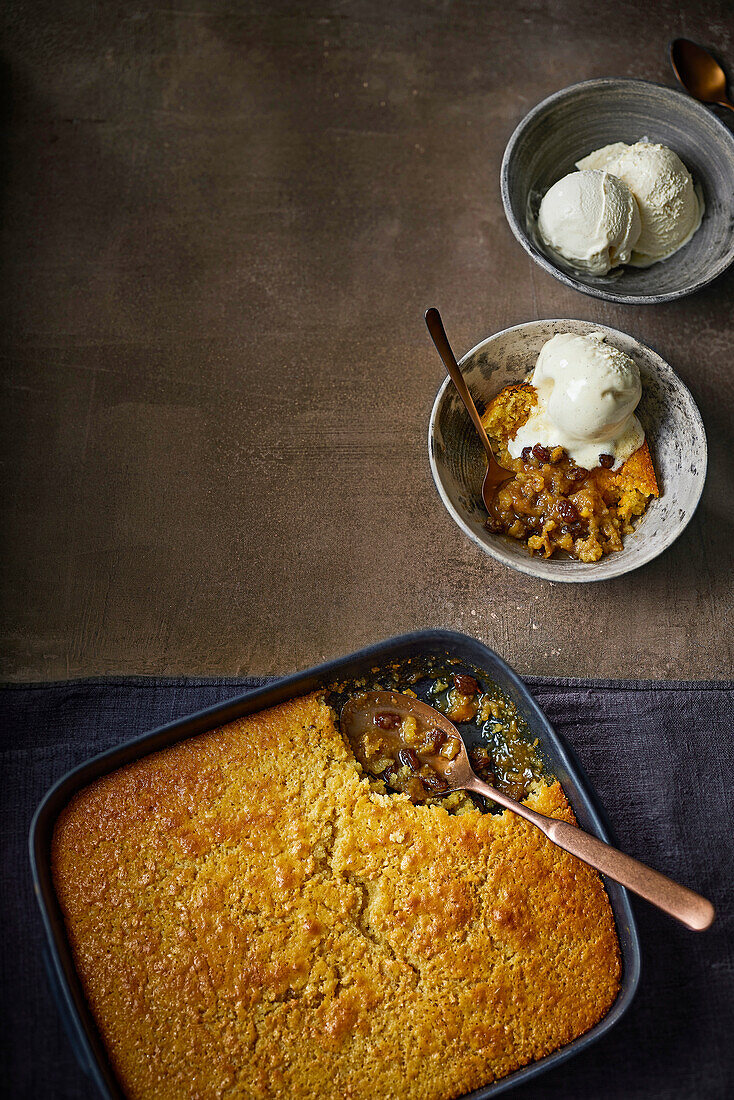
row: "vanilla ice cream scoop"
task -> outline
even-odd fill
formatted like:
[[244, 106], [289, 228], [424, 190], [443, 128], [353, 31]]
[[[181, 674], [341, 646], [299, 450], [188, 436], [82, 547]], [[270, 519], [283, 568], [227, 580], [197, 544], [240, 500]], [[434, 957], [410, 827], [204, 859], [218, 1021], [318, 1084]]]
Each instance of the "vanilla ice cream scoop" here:
[[642, 393], [639, 369], [633, 360], [619, 349], [607, 343], [603, 333], [595, 332], [588, 335], [558, 333], [543, 345], [530, 380], [537, 392], [538, 401], [530, 416], [507, 446], [512, 457], [519, 457], [524, 448], [538, 443], [549, 448], [561, 446], [578, 465], [588, 468], [599, 466], [599, 455], [609, 455], [613, 458], [612, 468], [617, 469], [643, 444], [644, 432], [634, 412]]
[[667, 258], [688, 242], [701, 224], [704, 207], [703, 200], [695, 189], [690, 173], [675, 152], [665, 146], [644, 139], [631, 145], [619, 142], [600, 148], [578, 161], [576, 166], [581, 170], [605, 170], [625, 183], [637, 201], [641, 222], [641, 230], [628, 263], [634, 266], [645, 267]]
[[641, 224], [637, 204], [625, 182], [604, 170], [582, 170], [570, 174], [557, 181], [544, 196], [538, 213], [538, 230], [543, 241], [549, 250], [566, 263], [584, 273], [597, 276], [605, 275], [614, 267], [629, 261], [640, 234]]

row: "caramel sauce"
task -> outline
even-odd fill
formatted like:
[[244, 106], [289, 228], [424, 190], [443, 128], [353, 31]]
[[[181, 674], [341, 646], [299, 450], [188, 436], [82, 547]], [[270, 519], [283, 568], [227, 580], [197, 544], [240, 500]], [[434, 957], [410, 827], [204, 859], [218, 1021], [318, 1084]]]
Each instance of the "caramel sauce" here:
[[[526, 798], [532, 785], [545, 775], [543, 765], [525, 724], [510, 701], [491, 683], [482, 683], [475, 677], [436, 669], [431, 661], [427, 665], [408, 672], [404, 666], [396, 665], [391, 676], [372, 681], [364, 680], [350, 690], [340, 684], [342, 700], [353, 698], [368, 687], [416, 694], [453, 722], [461, 723], [461, 730], [474, 771], [488, 783], [519, 800]], [[447, 786], [442, 776], [460, 746], [451, 744], [454, 739], [420, 720], [406, 723], [406, 710], [385, 704], [364, 715], [360, 725], [349, 727], [349, 742], [362, 768], [385, 784], [385, 789], [405, 792], [415, 803], [441, 800], [448, 810], [471, 807], [470, 796], [462, 793], [444, 795]], [[486, 801], [485, 809], [494, 805]]]
[[520, 458], [503, 457], [504, 465], [515, 472], [515, 477], [501, 486], [491, 502], [486, 527], [494, 533], [505, 534], [526, 542], [530, 551], [548, 558], [558, 549], [586, 563], [600, 559], [604, 554], [622, 549], [623, 525], [613, 508], [621, 496], [613, 470], [600, 466], [590, 471], [576, 465], [561, 447], [550, 449], [538, 445], [525, 449]]

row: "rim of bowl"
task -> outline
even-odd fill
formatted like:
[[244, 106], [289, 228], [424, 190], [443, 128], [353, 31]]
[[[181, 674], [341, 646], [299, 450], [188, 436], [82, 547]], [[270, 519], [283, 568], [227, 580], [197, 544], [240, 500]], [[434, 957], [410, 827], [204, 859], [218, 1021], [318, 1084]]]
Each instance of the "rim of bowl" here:
[[689, 389], [670, 365], [658, 353], [629, 334], [608, 326], [575, 318], [541, 318], [504, 328], [479, 341], [458, 360], [460, 368], [476, 353], [501, 337], [513, 332], [526, 330], [541, 324], [563, 324], [581, 321], [609, 334], [632, 340], [654, 356], [671, 376], [689, 400], [691, 410], [703, 443], [703, 463], [698, 482], [698, 493], [686, 517], [670, 530], [662, 544], [649, 556], [642, 560], [625, 563], [608, 555], [600, 561], [612, 568], [602, 576], [597, 574], [594, 567], [601, 563], [586, 563], [591, 574], [550, 576], [538, 569], [529, 553], [527, 562], [522, 559], [510, 560], [476, 534], [455, 508], [443, 486], [437, 467], [433, 444], [435, 437], [439, 406], [446, 391], [453, 384], [449, 376], [442, 382], [434, 400], [429, 421], [428, 442], [429, 462], [434, 484], [447, 511], [459, 528], [484, 552], [502, 564], [523, 573], [551, 583], [589, 583], [611, 580], [641, 568], [657, 558], [673, 544], [688, 526], [698, 507], [706, 480], [708, 461], [708, 445], [704, 423], [697, 405]]
[[508, 141], [503, 156], [500, 173], [500, 188], [505, 215], [513, 234], [531, 258], [550, 274], [566, 285], [582, 293], [598, 298], [622, 304], [655, 304], [675, 300], [699, 291], [719, 277], [734, 261], [734, 248], [728, 258], [724, 257], [696, 286], [655, 294], [622, 295], [606, 289], [588, 285], [570, 275], [554, 264], [533, 244], [524, 228], [516, 217], [512, 208], [508, 181], [510, 161], [527, 125], [550, 106], [582, 90], [612, 85], [617, 86], [634, 85], [659, 89], [673, 96], [685, 99], [693, 109], [714, 122], [726, 140], [734, 141], [734, 135], [722, 121], [709, 109], [684, 91], [656, 82], [632, 78], [616, 78], [608, 77], [588, 80], [571, 85], [548, 96], [531, 109], [518, 123]]

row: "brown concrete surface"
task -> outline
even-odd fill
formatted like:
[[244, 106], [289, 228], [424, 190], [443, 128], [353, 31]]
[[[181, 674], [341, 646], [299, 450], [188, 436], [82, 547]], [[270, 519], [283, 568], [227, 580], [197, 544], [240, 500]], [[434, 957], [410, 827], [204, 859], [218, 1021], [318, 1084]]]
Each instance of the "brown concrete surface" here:
[[[673, 82], [664, 50], [679, 33], [715, 47], [734, 75], [734, 17], [729, 0], [642, 3], [359, 0], [291, 2], [62, 3], [11, 0], [4, 8], [3, 280], [2, 675], [15, 681], [112, 673], [272, 673], [296, 669], [392, 634], [423, 626], [455, 627], [487, 641], [523, 673], [637, 677], [719, 678], [731, 673], [732, 328], [734, 271], [688, 300], [662, 306], [623, 308], [567, 290], [532, 264], [512, 236], [503, 215], [497, 178], [504, 145], [523, 114], [544, 96], [576, 81], [609, 74]], [[489, 561], [453, 525], [433, 488], [426, 456], [427, 417], [444, 372], [423, 328], [422, 311], [439, 304], [458, 352], [506, 325], [538, 317], [579, 317], [625, 329], [661, 352], [692, 388], [711, 441], [709, 479], [697, 517], [671, 551], [640, 572], [599, 586], [550, 586]]]

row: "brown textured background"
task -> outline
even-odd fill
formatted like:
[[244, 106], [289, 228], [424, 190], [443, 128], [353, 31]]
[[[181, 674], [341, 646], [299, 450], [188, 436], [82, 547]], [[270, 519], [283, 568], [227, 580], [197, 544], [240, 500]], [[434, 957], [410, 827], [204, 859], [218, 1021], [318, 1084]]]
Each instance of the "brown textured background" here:
[[[545, 95], [585, 78], [616, 74], [673, 83], [665, 55], [668, 39], [681, 33], [714, 47], [734, 73], [734, 19], [730, 3], [456, 2], [361, 0], [302, 3], [41, 3], [7, 4], [4, 15], [3, 280], [2, 675], [16, 681], [106, 673], [274, 673], [302, 667], [393, 633], [429, 625], [460, 628], [490, 643], [523, 673], [696, 678], [727, 676], [731, 669], [731, 465], [733, 272], [682, 303], [650, 307], [618, 307], [575, 294], [536, 268], [512, 237], [503, 215], [497, 178], [504, 145], [522, 115]], [[427, 418], [443, 369], [425, 334], [421, 311], [437, 303], [459, 353], [495, 329], [536, 317], [579, 317], [623, 328], [661, 352], [691, 387], [710, 435], [709, 479], [697, 517], [672, 549], [640, 573], [601, 585], [554, 586], [505, 570], [465, 540], [438, 502], [426, 459]]]

